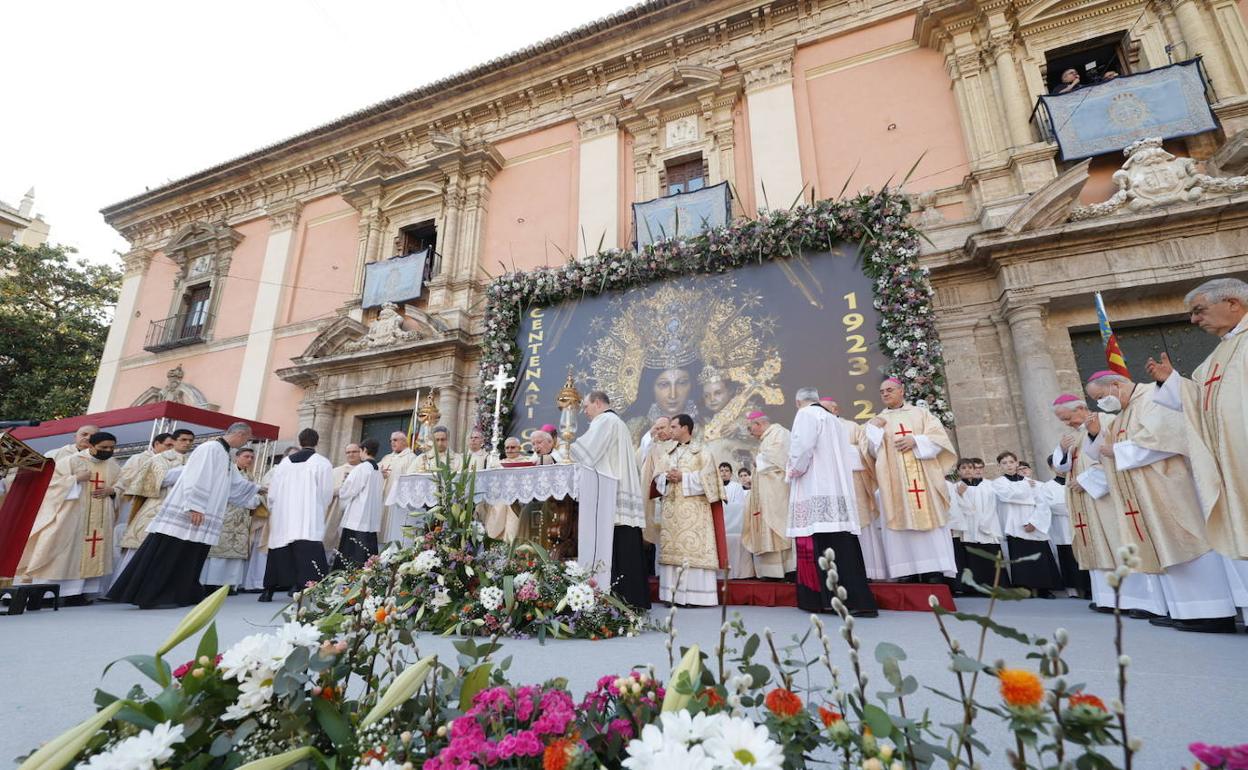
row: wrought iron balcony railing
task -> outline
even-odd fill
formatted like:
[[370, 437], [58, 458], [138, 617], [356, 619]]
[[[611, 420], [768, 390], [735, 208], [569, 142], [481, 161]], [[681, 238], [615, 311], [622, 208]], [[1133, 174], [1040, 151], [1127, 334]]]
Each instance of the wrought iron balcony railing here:
[[150, 322], [144, 347], [148, 352], [157, 352], [205, 342], [213, 319], [212, 314], [200, 311], [180, 314], [164, 319]]

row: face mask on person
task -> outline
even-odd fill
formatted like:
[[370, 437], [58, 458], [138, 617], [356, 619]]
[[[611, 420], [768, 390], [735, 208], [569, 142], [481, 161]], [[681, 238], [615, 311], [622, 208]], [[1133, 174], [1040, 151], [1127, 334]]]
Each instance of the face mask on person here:
[[114, 454], [114, 450], [97, 450], [93, 455], [95, 459], [102, 461], [112, 458]]
[[1122, 408], [1122, 404], [1119, 398], [1113, 394], [1097, 399], [1097, 404], [1098, 408], [1105, 412], [1119, 412]]

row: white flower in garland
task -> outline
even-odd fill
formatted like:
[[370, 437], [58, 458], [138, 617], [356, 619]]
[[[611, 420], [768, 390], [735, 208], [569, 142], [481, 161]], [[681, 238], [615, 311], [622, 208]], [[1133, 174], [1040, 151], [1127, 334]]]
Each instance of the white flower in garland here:
[[123, 740], [102, 753], [93, 756], [80, 766], [92, 770], [154, 770], [158, 763], [164, 763], [172, 757], [174, 752], [173, 746], [183, 741], [183, 726], [166, 722], [157, 725], [150, 730], [144, 730], [138, 735]]
[[586, 575], [585, 568], [578, 562], [574, 560], [566, 560], [564, 566], [564, 575], [569, 579], [575, 581], [581, 581]]
[[272, 698], [274, 680], [292, 652], [299, 648], [314, 650], [321, 644], [321, 633], [315, 626], [289, 621], [274, 634], [254, 634], [246, 637], [222, 653], [220, 668], [224, 679], [236, 679], [239, 683], [239, 699], [225, 710], [224, 717], [232, 721], [264, 709]]
[[430, 605], [437, 610], [451, 603], [450, 595], [448, 590], [444, 588], [440, 588], [435, 591], [434, 598], [430, 601]]
[[428, 549], [419, 553], [412, 563], [412, 571], [416, 574], [426, 574], [442, 566], [442, 562], [435, 549]]
[[513, 586], [518, 589], [535, 578], [533, 572], [525, 571], [517, 574], [513, 579]]
[[595, 601], [594, 591], [591, 587], [583, 583], [579, 583], [568, 587], [565, 594], [565, 599], [569, 608], [575, 612], [585, 611], [593, 608]]
[[503, 591], [497, 587], [493, 586], [484, 587], [480, 592], [480, 601], [483, 607], [488, 611], [494, 611], [498, 609], [503, 605], [504, 595]]

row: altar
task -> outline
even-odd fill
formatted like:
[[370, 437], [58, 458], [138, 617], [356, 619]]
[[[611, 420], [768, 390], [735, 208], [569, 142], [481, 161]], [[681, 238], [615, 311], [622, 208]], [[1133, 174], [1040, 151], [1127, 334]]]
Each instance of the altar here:
[[[617, 480], [586, 466], [575, 463], [538, 466], [509, 467], [477, 471], [475, 483], [475, 502], [493, 505], [568, 500], [576, 502], [578, 510], [577, 562], [605, 588], [610, 585]], [[400, 477], [386, 503], [407, 511], [414, 511], [434, 506], [438, 500], [436, 478], [431, 474], [413, 474]]]

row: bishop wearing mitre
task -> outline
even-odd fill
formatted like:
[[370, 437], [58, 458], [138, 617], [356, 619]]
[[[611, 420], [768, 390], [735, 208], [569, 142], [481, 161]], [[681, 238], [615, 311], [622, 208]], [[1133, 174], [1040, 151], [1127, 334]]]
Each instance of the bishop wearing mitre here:
[[[645, 524], [640, 472], [637, 466], [631, 433], [625, 423], [610, 406], [610, 397], [603, 391], [592, 391], [582, 400], [582, 410], [591, 422], [584, 435], [570, 446], [573, 461], [590, 467], [618, 481], [614, 519], [611, 577], [613, 591], [624, 601], [637, 608], [650, 608], [649, 585], [644, 564], [642, 530]], [[590, 522], [580, 522], [580, 526], [589, 526]]]
[[754, 573], [761, 578], [781, 579], [798, 569], [793, 541], [788, 537], [790, 490], [785, 474], [790, 448], [790, 430], [772, 422], [763, 411], [753, 411], [747, 415], [747, 431], [759, 440], [751, 489], [745, 505], [742, 532], [742, 544], [753, 556]]
[[400, 477], [418, 472], [420, 462], [418, 454], [414, 453], [410, 447], [407, 435], [401, 431], [394, 431], [390, 437], [391, 452], [379, 461], [379, 466], [383, 479], [383, 502], [385, 502], [379, 539], [382, 544], [403, 540], [403, 528], [408, 522], [409, 514], [402, 507], [389, 504], [394, 487]]
[[1206, 533], [1206, 515], [1221, 497], [1217, 479], [1189, 471], [1213, 467], [1210, 459], [1194, 459], [1207, 450], [1199, 441], [1189, 441], [1183, 416], [1154, 402], [1157, 387], [1137, 383], [1110, 370], [1092, 374], [1085, 389], [1103, 411], [1116, 415], [1100, 418], [1104, 433], [1103, 460], [1112, 498], [1119, 513], [1118, 524], [1121, 540], [1137, 547], [1141, 573], [1160, 574], [1170, 619], [1155, 618], [1149, 621], [1186, 631], [1234, 633], [1236, 611], [1222, 557], [1212, 549]]
[[[1166, 407], [1182, 411], [1194, 439], [1209, 451], [1191, 456], [1198, 476], [1217, 476], [1220, 487], [1219, 502], [1210, 510], [1206, 528], [1211, 545], [1228, 560], [1227, 567], [1237, 606], [1248, 607], [1248, 387], [1248, 283], [1233, 277], [1210, 280], [1190, 292], [1186, 299], [1192, 323], [1221, 340], [1212, 353], [1193, 372], [1190, 380], [1175, 373], [1165, 353], [1161, 362], [1149, 361], [1150, 373], [1163, 385], [1154, 400]], [[1211, 468], [1199, 467], [1209, 461]]]
[[116, 444], [115, 435], [97, 430], [89, 436], [87, 449], [63, 457], [55, 463], [54, 473], [31, 530], [15, 576], [18, 583], [57, 583], [60, 587], [60, 597], [73, 599], [70, 604], [88, 604], [90, 595], [102, 592], [113, 569], [112, 541], [116, 515], [114, 487], [121, 473], [121, 467], [112, 457]]
[[651, 496], [662, 496], [662, 519], [658, 552], [660, 599], [678, 605], [714, 606], [719, 603], [717, 585], [718, 571], [727, 569], [729, 565], [721, 493], [721, 484], [716, 463], [710, 452], [692, 440], [694, 421], [688, 414], [680, 414], [671, 419], [670, 437], [676, 442], [672, 448], [657, 459], [650, 485]]
[[948, 522], [949, 493], [944, 478], [946, 470], [952, 468], [957, 459], [949, 438], [939, 419], [925, 408], [907, 403], [903, 383], [891, 376], [880, 385], [880, 393], [885, 409], [865, 426], [879, 486], [883, 519], [882, 537], [889, 579], [922, 575], [927, 582], [939, 582], [941, 575], [952, 577], [956, 574], [956, 564]]
[[[1115, 608], [1115, 597], [1107, 576], [1118, 564], [1118, 551], [1122, 544], [1119, 528], [1119, 513], [1110, 494], [1109, 481], [1102, 463], [1104, 440], [1099, 416], [1092, 414], [1083, 398], [1072, 394], [1062, 394], [1055, 399], [1053, 407], [1056, 417], [1074, 432], [1065, 434], [1050, 458], [1055, 470], [1067, 473], [1066, 502], [1071, 517], [1073, 553], [1080, 567], [1090, 572], [1093, 610], [1110, 613]], [[1132, 571], [1121, 584], [1118, 601], [1120, 609], [1141, 618], [1166, 616], [1167, 612], [1160, 575]]]

